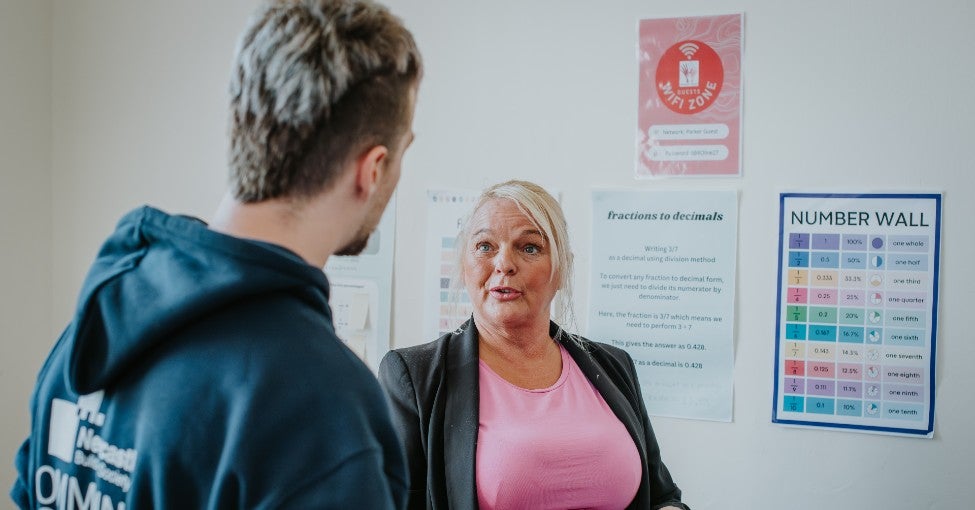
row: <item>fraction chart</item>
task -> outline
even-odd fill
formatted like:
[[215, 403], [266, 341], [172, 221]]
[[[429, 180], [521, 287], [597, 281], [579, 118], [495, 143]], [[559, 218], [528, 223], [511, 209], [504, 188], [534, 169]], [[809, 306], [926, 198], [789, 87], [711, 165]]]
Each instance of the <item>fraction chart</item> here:
[[837, 194], [781, 193], [780, 198], [780, 223], [773, 423], [925, 437], [933, 436], [935, 363], [941, 214], [941, 194]]

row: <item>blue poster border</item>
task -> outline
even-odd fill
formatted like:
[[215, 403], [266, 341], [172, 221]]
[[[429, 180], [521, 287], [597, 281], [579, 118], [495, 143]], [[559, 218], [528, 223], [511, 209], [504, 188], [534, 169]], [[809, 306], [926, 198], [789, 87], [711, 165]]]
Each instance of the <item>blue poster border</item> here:
[[[928, 436], [933, 434], [935, 406], [935, 372], [937, 352], [937, 331], [940, 271], [941, 221], [943, 193], [804, 193], [782, 192], [779, 199], [778, 258], [778, 267], [776, 291], [775, 352], [773, 371], [772, 422], [777, 424], [852, 430], [881, 433], [889, 433], [916, 436]], [[806, 421], [802, 420], [783, 419], [778, 417], [780, 348], [781, 344], [780, 332], [782, 316], [782, 289], [785, 203], [787, 198], [854, 198], [877, 199], [926, 199], [935, 201], [936, 211], [935, 217], [932, 308], [930, 339], [929, 394], [928, 425], [926, 429], [915, 429]]]

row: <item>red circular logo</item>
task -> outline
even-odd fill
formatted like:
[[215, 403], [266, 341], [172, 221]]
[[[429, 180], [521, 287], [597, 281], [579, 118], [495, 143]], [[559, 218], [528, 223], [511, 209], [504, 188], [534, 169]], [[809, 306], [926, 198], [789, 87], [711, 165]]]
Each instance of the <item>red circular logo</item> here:
[[676, 43], [665, 51], [658, 64], [656, 74], [657, 92], [662, 102], [672, 111], [683, 114], [691, 114], [700, 112], [708, 108], [717, 98], [723, 85], [724, 73], [721, 59], [711, 47], [701, 41], [686, 40]]

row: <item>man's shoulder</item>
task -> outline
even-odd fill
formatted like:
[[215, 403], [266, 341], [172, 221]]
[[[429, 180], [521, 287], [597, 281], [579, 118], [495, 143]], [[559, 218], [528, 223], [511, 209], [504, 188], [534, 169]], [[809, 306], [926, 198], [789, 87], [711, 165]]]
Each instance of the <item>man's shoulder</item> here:
[[199, 319], [165, 342], [157, 352], [157, 357], [152, 365], [163, 377], [183, 373], [189, 368], [198, 366], [201, 370], [193, 370], [185, 384], [216, 384], [223, 388], [254, 388], [253, 398], [260, 398], [262, 385], [288, 388], [269, 398], [288, 400], [288, 396], [303, 394], [304, 399], [318, 402], [335, 398], [338, 393], [378, 390], [374, 376], [367, 366], [350, 350], [336, 334], [330, 318], [324, 311], [296, 302], [293, 296], [283, 294], [276, 296], [266, 296], [245, 300], [232, 307]]

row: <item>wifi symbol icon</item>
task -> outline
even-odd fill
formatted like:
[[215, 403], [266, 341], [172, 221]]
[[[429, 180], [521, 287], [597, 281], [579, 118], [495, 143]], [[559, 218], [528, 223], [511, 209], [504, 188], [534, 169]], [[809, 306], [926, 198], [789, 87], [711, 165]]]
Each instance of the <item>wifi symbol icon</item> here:
[[687, 42], [680, 45], [679, 49], [689, 60], [693, 57], [699, 49], [698, 45], [692, 42]]

